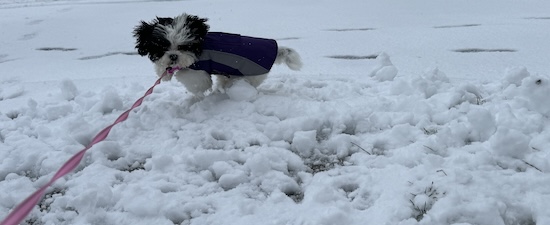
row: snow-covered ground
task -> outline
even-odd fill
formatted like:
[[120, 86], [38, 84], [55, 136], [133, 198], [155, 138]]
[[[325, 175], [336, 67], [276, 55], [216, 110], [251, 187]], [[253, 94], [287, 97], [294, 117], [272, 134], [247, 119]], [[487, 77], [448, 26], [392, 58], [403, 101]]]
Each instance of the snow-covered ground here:
[[87, 144], [96, 133], [111, 123], [150, 87], [156, 79], [149, 59], [135, 55], [132, 29], [141, 20], [149, 21], [156, 16], [175, 16], [183, 12], [210, 18], [211, 30], [272, 38], [299, 51], [305, 64], [301, 72], [277, 66], [257, 92], [239, 83], [225, 93], [212, 93], [203, 99], [192, 98], [177, 81], [162, 83], [126, 121], [116, 126], [106, 140], [91, 149], [75, 172], [57, 181], [23, 224], [259, 224], [326, 225], [371, 224], [550, 225], [550, 34], [550, 2], [539, 0], [471, 0], [451, 1], [429, 0], [350, 0], [346, 1], [292, 0], [108, 1], [1, 0], [0, 5], [0, 221], [15, 206], [51, 178], [62, 164]]

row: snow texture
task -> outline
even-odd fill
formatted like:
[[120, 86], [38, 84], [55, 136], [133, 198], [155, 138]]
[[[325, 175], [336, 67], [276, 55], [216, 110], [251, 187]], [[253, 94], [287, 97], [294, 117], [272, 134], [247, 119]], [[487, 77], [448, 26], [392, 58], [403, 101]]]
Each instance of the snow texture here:
[[177, 81], [163, 82], [126, 121], [114, 127], [107, 139], [92, 148], [74, 172], [55, 183], [22, 224], [207, 224], [340, 225], [344, 224], [449, 225], [550, 225], [550, 73], [550, 45], [545, 31], [550, 30], [550, 3], [536, 0], [388, 1], [359, 0], [341, 1], [240, 0], [230, 1], [77, 0], [73, 1], [9, 0], [0, 2], [0, 127], [0, 219], [5, 217], [17, 204], [50, 179], [64, 162], [90, 142], [91, 138], [132, 105], [156, 80], [152, 63], [135, 53], [132, 29], [142, 20], [148, 21], [157, 16], [175, 16], [185, 12], [210, 18], [211, 30], [277, 39], [280, 45], [295, 48], [304, 60], [304, 69], [298, 72], [275, 66], [263, 84], [256, 89], [244, 82], [237, 82], [226, 90], [215, 90], [200, 98], [191, 96]]

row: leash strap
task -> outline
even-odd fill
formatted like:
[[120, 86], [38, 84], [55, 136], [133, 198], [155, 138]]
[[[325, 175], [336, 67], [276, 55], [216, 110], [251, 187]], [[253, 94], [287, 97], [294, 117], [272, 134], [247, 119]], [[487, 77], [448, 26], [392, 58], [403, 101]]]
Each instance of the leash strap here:
[[105, 128], [101, 131], [93, 138], [91, 143], [73, 156], [60, 168], [50, 181], [37, 190], [17, 206], [13, 210], [0, 224], [1, 225], [17, 225], [24, 219], [43, 196], [47, 188], [53, 184], [58, 179], [69, 173], [78, 166], [87, 150], [96, 144], [102, 141], [107, 137], [113, 126], [126, 120], [132, 110], [141, 105], [145, 97], [149, 95], [153, 92], [154, 87], [160, 84], [162, 78], [168, 74], [172, 74], [176, 71], [182, 69], [178, 67], [174, 68], [169, 67], [145, 93], [145, 94], [134, 103], [131, 108], [124, 112], [116, 119], [114, 123]]

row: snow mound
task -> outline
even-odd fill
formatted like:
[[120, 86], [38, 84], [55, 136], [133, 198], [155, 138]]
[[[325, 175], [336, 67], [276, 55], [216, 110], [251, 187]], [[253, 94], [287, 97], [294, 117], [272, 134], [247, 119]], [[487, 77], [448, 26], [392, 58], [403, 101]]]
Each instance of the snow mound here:
[[79, 92], [76, 86], [71, 80], [65, 79], [66, 80], [62, 80], [60, 87], [63, 98], [68, 101], [73, 100], [78, 96]]
[[255, 87], [254, 87], [244, 80], [240, 80], [236, 81], [225, 91], [229, 98], [236, 101], [249, 101], [254, 99], [258, 94], [258, 92]]
[[391, 61], [389, 56], [385, 53], [381, 53], [376, 57], [377, 64], [372, 70], [369, 75], [372, 76], [381, 81], [392, 81], [396, 76], [398, 72], [397, 68], [395, 67]]

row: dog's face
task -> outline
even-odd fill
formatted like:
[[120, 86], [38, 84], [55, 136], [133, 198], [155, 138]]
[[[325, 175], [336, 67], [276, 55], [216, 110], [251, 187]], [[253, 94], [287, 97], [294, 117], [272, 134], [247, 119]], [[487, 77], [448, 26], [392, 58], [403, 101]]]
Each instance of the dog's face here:
[[149, 23], [142, 21], [140, 25], [136, 26], [133, 33], [136, 40], [136, 48], [141, 56], [148, 56], [152, 62], [154, 62], [159, 72], [165, 70], [169, 67], [176, 67], [186, 68], [193, 64], [198, 58], [202, 51], [202, 44], [205, 36], [208, 31], [209, 27], [206, 23], [207, 19], [191, 15], [184, 14], [173, 18], [157, 18]]

